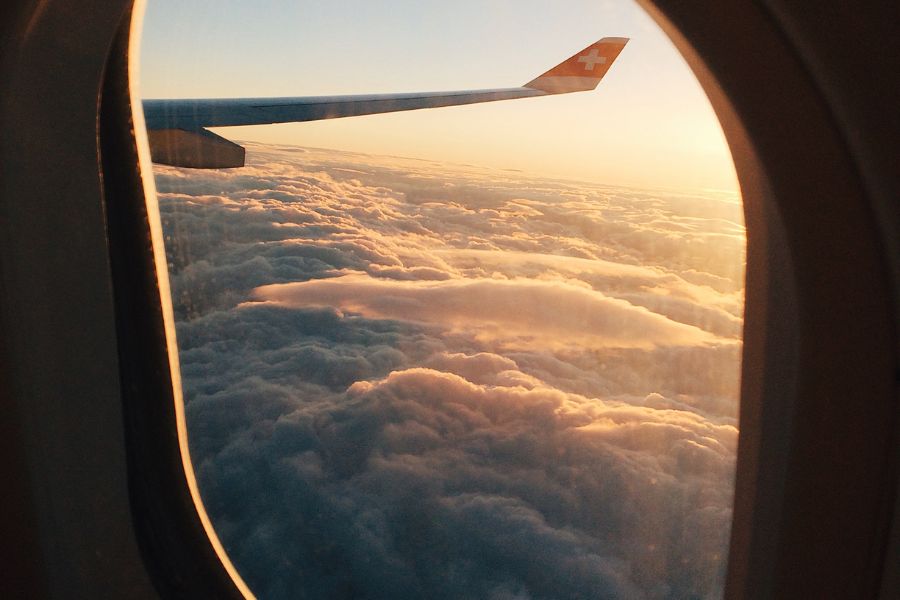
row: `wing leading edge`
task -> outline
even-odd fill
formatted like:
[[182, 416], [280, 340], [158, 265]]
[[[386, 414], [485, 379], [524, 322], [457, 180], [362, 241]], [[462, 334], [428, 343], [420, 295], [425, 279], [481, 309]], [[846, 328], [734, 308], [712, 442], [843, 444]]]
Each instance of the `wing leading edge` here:
[[153, 162], [195, 168], [243, 167], [245, 154], [243, 147], [204, 129], [208, 127], [218, 127], [298, 122], [488, 102], [594, 90], [627, 43], [628, 38], [603, 38], [521, 87], [462, 91], [393, 94], [268, 98], [159, 100], [144, 100], [143, 107]]

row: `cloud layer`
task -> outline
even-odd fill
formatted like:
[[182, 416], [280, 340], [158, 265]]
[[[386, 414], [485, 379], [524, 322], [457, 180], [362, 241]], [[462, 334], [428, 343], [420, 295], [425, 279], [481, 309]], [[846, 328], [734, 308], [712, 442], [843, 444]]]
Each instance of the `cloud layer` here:
[[245, 170], [206, 172], [159, 168], [157, 178], [174, 291], [191, 449], [207, 509], [239, 571], [261, 598], [680, 598], [721, 596], [731, 508], [742, 304], [743, 233], [739, 202], [728, 196], [678, 196], [528, 178], [473, 168], [325, 151], [254, 146]]
[[584, 285], [577, 285], [562, 281], [546, 281], [526, 279], [455, 279], [437, 282], [402, 282], [349, 274], [331, 279], [264, 286], [256, 289], [255, 298], [288, 307], [325, 306], [377, 318], [400, 319], [441, 325], [454, 332], [466, 333], [479, 340], [506, 347], [547, 348], [582, 346], [594, 348], [613, 347], [653, 347], [663, 345], [696, 345], [714, 342], [716, 338], [698, 328], [679, 323], [626, 301], [609, 297]]

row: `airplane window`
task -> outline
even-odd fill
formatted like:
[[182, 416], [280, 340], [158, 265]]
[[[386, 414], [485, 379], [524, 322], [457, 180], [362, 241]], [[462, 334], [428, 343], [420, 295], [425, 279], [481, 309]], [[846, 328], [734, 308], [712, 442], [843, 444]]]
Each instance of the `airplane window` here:
[[665, 35], [635, 3], [568, 0], [553, 3], [461, 0], [457, 2], [184, 2], [151, 0], [145, 15], [140, 83], [168, 261], [190, 453], [204, 506], [231, 561], [259, 598], [711, 598], [723, 593], [732, 509], [742, 337], [745, 238], [740, 192], [722, 131], [696, 79]]

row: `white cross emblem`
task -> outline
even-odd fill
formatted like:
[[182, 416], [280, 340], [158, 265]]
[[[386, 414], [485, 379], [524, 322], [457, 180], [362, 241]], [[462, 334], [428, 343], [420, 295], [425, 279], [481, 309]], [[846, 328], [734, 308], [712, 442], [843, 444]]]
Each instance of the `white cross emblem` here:
[[589, 71], [593, 71], [595, 64], [604, 64], [607, 62], [607, 58], [600, 55], [599, 51], [594, 47], [587, 55], [583, 55], [578, 58], [578, 62], [585, 63], [585, 70]]

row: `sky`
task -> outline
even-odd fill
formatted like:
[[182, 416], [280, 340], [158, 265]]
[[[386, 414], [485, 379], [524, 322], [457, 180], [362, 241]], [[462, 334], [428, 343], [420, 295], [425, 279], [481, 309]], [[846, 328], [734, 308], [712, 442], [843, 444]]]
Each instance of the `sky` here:
[[721, 598], [723, 589], [733, 492], [742, 327], [744, 232], [740, 200], [729, 192], [683, 194], [563, 181], [450, 163], [252, 143], [243, 169], [197, 170], [157, 166], [155, 174], [171, 276], [190, 450], [205, 507], [231, 561], [260, 599], [306, 598], [556, 600], [592, 598]]
[[738, 190], [733, 166], [721, 129], [704, 93], [681, 56], [655, 23], [634, 2], [602, 0], [516, 1], [512, 0], [433, 2], [405, 0], [328, 2], [207, 0], [203, 1], [149, 0], [144, 23], [139, 93], [146, 98], [265, 97], [471, 89], [519, 86], [605, 35], [631, 37], [631, 41], [596, 91], [561, 96], [305, 123], [217, 129], [218, 133], [231, 139], [338, 149], [519, 170], [532, 174], [628, 186], [688, 190], [711, 189]]

